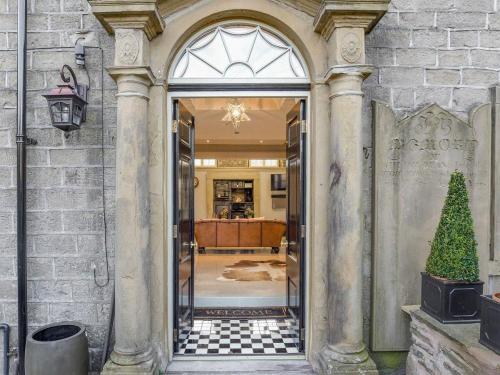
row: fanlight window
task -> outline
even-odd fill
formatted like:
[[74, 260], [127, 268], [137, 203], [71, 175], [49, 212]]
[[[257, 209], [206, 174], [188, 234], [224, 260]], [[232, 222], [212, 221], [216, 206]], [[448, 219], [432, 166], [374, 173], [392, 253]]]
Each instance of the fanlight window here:
[[193, 41], [189, 45], [182, 53], [173, 71], [172, 80], [197, 79], [226, 79], [237, 80], [258, 79], [262, 80], [287, 79], [304, 81], [307, 77], [305, 70], [298, 55], [292, 46], [281, 38], [260, 26], [236, 25], [227, 25], [214, 28]]

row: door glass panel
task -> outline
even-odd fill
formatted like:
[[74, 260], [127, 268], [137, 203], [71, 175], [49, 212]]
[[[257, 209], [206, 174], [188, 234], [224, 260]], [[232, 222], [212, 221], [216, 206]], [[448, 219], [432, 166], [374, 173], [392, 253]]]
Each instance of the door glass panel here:
[[176, 178], [176, 192], [177, 198], [175, 202], [175, 223], [177, 227], [175, 242], [175, 269], [176, 285], [175, 325], [176, 333], [175, 350], [179, 350], [179, 336], [184, 335], [191, 329], [193, 321], [194, 280], [193, 276], [194, 260], [193, 254], [194, 232], [194, 190], [193, 186], [194, 170], [193, 140], [194, 134], [194, 118], [177, 99], [174, 103], [175, 120], [179, 123], [177, 132], [174, 136], [175, 151], [174, 158], [174, 171]]
[[301, 100], [292, 109], [287, 116], [287, 169], [288, 173], [287, 180], [288, 205], [287, 210], [287, 254], [286, 261], [287, 299], [288, 311], [292, 318], [291, 330], [293, 341], [299, 350], [303, 350], [304, 308], [304, 277], [305, 243], [303, 233], [305, 222], [304, 202], [305, 196], [305, 174], [303, 169], [305, 153], [305, 135], [301, 131], [300, 122], [305, 119], [305, 101]]

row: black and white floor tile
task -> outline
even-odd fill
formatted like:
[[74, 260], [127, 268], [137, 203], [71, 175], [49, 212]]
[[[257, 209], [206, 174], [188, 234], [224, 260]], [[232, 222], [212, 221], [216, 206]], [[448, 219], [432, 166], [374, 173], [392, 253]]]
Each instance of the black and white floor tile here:
[[194, 320], [194, 325], [191, 331], [183, 331], [180, 336], [181, 342], [179, 354], [194, 355], [225, 355], [234, 354], [238, 355], [289, 354], [299, 354], [297, 346], [298, 338], [297, 331], [291, 319], [240, 319], [238, 320]]

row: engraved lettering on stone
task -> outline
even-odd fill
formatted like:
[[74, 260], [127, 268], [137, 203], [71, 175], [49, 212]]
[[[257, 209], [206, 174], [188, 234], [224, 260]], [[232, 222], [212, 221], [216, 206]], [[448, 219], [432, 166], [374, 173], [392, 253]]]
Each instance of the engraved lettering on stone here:
[[134, 63], [137, 59], [139, 52], [139, 42], [137, 38], [133, 32], [128, 32], [124, 33], [117, 35], [116, 47], [118, 51], [119, 57], [120, 62], [129, 65]]
[[469, 121], [465, 121], [436, 105], [430, 105], [415, 113], [398, 121], [386, 105], [376, 104], [374, 159], [374, 267], [375, 301], [374, 318], [376, 328], [374, 336], [374, 347], [380, 350], [403, 350], [408, 348], [409, 340], [407, 322], [401, 312], [401, 306], [407, 304], [418, 304], [420, 297], [420, 271], [424, 270], [429, 248], [428, 242], [432, 240], [447, 190], [450, 174], [456, 170], [462, 171], [466, 178], [470, 194], [472, 210], [476, 225], [480, 263], [485, 264], [489, 258], [489, 216], [483, 214], [489, 210], [483, 196], [489, 196], [491, 163], [490, 150], [491, 137], [490, 110], [486, 105], [474, 110]]
[[353, 33], [348, 33], [343, 37], [341, 45], [341, 55], [343, 59], [350, 63], [355, 63], [360, 59], [362, 51], [361, 48], [361, 43], [358, 37]]

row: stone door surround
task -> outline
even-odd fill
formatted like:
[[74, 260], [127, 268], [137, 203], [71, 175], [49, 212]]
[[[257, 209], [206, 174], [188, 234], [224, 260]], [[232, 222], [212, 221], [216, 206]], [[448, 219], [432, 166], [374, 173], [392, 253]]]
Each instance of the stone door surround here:
[[[345, 373], [353, 368], [374, 372], [374, 366], [368, 356], [362, 337], [362, 163], [362, 83], [372, 70], [365, 63], [365, 36], [384, 14], [390, 0], [256, 1], [231, 0], [191, 1], [121, 0], [89, 0], [92, 11], [107, 31], [115, 36], [115, 65], [107, 70], [117, 83], [116, 235], [117, 240], [115, 280], [116, 302], [115, 324], [116, 338], [115, 348], [104, 370], [104, 374], [154, 374], [160, 368], [164, 369], [171, 352], [167, 338], [168, 316], [166, 307], [167, 283], [165, 254], [167, 241], [165, 237], [168, 212], [165, 183], [166, 143], [166, 67], [179, 46], [192, 33], [211, 23], [223, 19], [246, 18], [272, 24], [296, 43], [305, 56], [313, 77], [311, 97], [315, 130], [312, 134], [314, 170], [311, 183], [315, 198], [330, 202], [326, 210], [322, 207], [312, 207], [312, 223], [315, 227], [312, 264], [318, 276], [311, 279], [310, 314], [318, 318], [311, 319], [308, 358], [321, 374]], [[165, 20], [160, 13], [160, 8], [170, 14]], [[157, 60], [162, 58], [164, 66], [158, 66]]]

